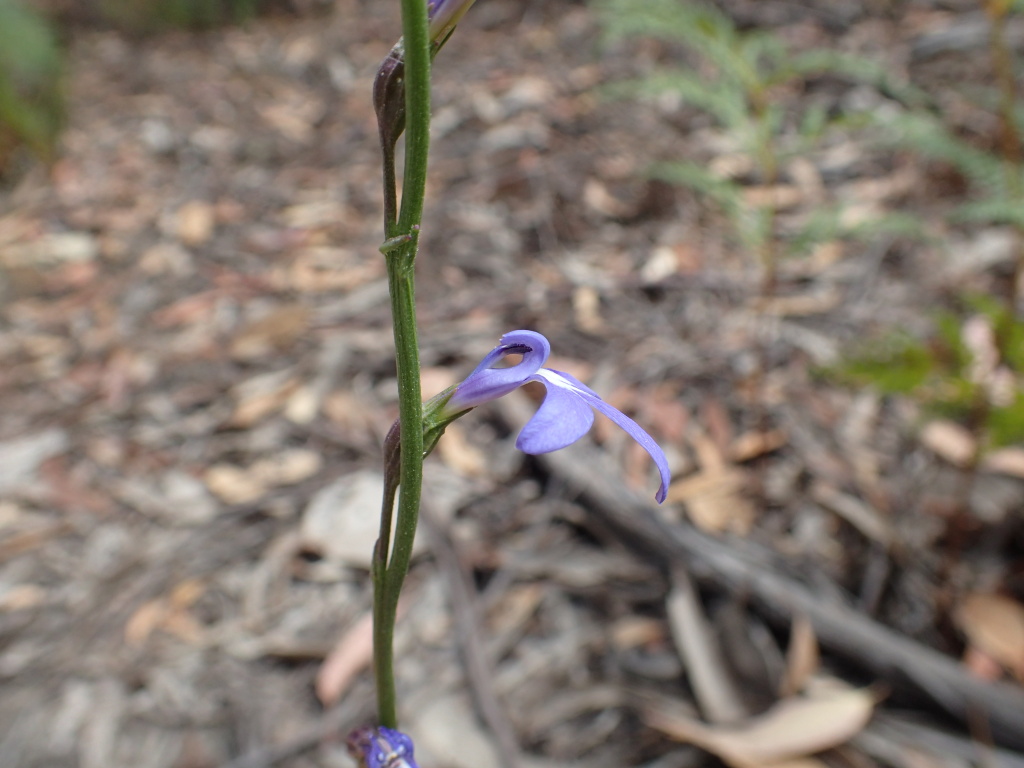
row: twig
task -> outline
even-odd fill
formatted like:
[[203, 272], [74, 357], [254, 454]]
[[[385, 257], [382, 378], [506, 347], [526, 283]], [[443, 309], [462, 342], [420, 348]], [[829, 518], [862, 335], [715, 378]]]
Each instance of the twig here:
[[902, 752], [926, 750], [933, 755], [955, 758], [969, 764], [998, 766], [998, 768], [1024, 768], [1024, 756], [1017, 753], [990, 747], [923, 723], [915, 722], [901, 716], [885, 712], [878, 712], [864, 731], [853, 739], [852, 743], [871, 755], [887, 762], [892, 762], [885, 753], [892, 750], [894, 743]]

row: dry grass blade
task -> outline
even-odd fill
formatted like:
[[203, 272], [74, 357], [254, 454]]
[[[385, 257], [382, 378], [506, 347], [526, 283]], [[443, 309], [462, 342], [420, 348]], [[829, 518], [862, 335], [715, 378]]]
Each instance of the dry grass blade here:
[[748, 714], [735, 683], [700, 605], [697, 593], [687, 573], [682, 568], [673, 572], [673, 587], [667, 599], [667, 612], [673, 639], [686, 668], [688, 677], [702, 712], [709, 721], [716, 723], [731, 723], [742, 719]]

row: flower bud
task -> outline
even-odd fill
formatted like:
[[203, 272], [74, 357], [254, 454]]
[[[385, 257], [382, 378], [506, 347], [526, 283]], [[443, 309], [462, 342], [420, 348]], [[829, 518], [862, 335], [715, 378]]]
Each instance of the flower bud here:
[[347, 745], [350, 755], [358, 761], [361, 768], [418, 768], [413, 755], [414, 749], [412, 739], [407, 735], [399, 731], [381, 726], [376, 728], [370, 727], [359, 728], [347, 737]]
[[392, 49], [382, 63], [377, 73], [373, 86], [372, 99], [377, 119], [380, 141], [382, 146], [389, 157], [393, 157], [395, 146], [405, 127], [404, 55], [402, 42], [400, 41]]
[[[375, 78], [373, 88], [373, 102], [377, 118], [381, 144], [389, 158], [393, 158], [395, 146], [405, 127], [404, 48], [403, 41], [399, 40], [382, 63]], [[475, 0], [428, 0], [429, 33], [431, 44], [431, 59], [441, 49], [456, 26]]]

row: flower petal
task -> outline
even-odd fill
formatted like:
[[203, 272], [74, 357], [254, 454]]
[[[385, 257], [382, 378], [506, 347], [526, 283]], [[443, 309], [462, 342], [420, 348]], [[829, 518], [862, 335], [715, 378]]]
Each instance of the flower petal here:
[[[500, 344], [486, 356], [472, 373], [459, 385], [443, 410], [452, 415], [505, 395], [523, 384], [539, 370], [550, 354], [550, 344], [542, 334], [526, 330], [519, 330], [508, 333], [501, 337]], [[522, 360], [515, 365], [504, 368], [493, 368], [495, 364], [510, 354], [522, 354]]]
[[566, 447], [588, 432], [594, 421], [593, 410], [576, 389], [564, 376], [548, 369], [541, 369], [529, 379], [545, 384], [546, 395], [538, 410], [521, 431], [516, 442], [516, 447], [529, 455], [546, 453]]
[[632, 419], [599, 398], [586, 395], [591, 405], [628, 433], [651, 457], [659, 470], [660, 478], [660, 487], [656, 494], [656, 499], [659, 504], [664, 503], [671, 477], [666, 456], [660, 447], [649, 434]]
[[[574, 397], [599, 411], [628, 433], [653, 459], [659, 471], [661, 482], [656, 498], [659, 504], [664, 502], [670, 480], [670, 473], [666, 456], [660, 447], [648, 433], [633, 420], [601, 399], [599, 395], [568, 374], [547, 369], [538, 372], [539, 375], [554, 374], [561, 379], [560, 387], [572, 389], [570, 397]], [[567, 390], [563, 389], [564, 393], [569, 394]]]
[[460, 20], [475, 0], [428, 0], [429, 34], [432, 41], [437, 41], [448, 34]]

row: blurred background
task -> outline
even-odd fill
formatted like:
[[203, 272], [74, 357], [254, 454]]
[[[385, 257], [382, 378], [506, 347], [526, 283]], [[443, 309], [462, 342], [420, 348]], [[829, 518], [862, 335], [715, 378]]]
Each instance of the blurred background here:
[[[905, 768], [1024, 765], [1024, 335], [1019, 295], [1024, 271], [1024, 4], [1005, 0], [721, 0], [479, 0], [435, 62], [432, 163], [418, 277], [425, 395], [463, 378], [508, 329], [535, 328], [553, 341], [552, 367], [572, 373], [645, 426], [666, 450], [675, 476], [665, 506], [653, 504], [657, 482], [645, 453], [605, 420], [569, 450], [528, 458], [512, 446], [537, 392], [483, 407], [451, 426], [427, 466], [425, 517], [397, 640], [400, 713], [424, 768], [563, 766]], [[398, 2], [361, 0], [0, 0], [0, 765], [21, 768], [351, 767], [343, 737], [371, 717], [368, 566], [379, 504], [382, 437], [398, 413], [381, 236], [380, 166], [369, 84], [399, 32]]]

